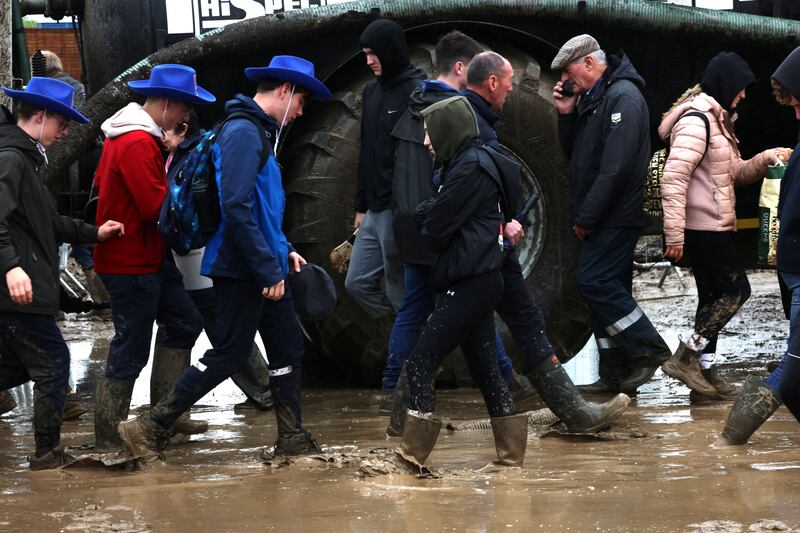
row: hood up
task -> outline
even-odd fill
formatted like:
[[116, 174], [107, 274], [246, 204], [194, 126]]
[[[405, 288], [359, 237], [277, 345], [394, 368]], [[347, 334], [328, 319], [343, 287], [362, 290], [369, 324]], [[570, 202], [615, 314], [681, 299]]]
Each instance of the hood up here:
[[756, 79], [749, 65], [738, 54], [731, 52], [721, 52], [712, 58], [707, 66], [700, 85], [705, 93], [712, 97], [730, 112], [733, 100], [740, 91], [756, 83]]
[[466, 144], [479, 137], [479, 132], [476, 115], [472, 107], [464, 96], [454, 96], [438, 102], [422, 110], [420, 114], [425, 123], [429, 137], [435, 153], [436, 165], [440, 167], [446, 165], [453, 156]]
[[379, 19], [368, 25], [360, 36], [360, 47], [373, 49], [381, 63], [382, 73], [380, 77], [381, 81], [396, 77], [410, 66], [409, 52], [403, 29], [396, 23], [387, 19]]

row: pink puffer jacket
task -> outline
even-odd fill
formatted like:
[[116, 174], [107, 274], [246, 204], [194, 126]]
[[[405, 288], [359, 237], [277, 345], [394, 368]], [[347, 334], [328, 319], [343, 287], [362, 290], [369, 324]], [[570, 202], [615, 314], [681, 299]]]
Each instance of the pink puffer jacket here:
[[[753, 183], [763, 176], [768, 165], [773, 162], [775, 155], [774, 150], [767, 150], [746, 161], [741, 159], [731, 121], [727, 111], [713, 98], [703, 92], [689, 97], [666, 113], [658, 129], [659, 136], [670, 145], [669, 155], [665, 165], [661, 185], [665, 240], [667, 245], [681, 245], [684, 241], [684, 229], [725, 232], [736, 230], [735, 198], [734, 187]], [[702, 118], [694, 116], [681, 118], [685, 113], [699, 111], [707, 115], [710, 125], [710, 138], [708, 150], [703, 158], [706, 142], [706, 128]]]

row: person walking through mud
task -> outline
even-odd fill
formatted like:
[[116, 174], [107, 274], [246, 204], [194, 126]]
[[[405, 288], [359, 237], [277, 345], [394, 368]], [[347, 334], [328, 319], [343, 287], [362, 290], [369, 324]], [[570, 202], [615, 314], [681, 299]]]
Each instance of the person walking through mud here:
[[[216, 345], [219, 341], [216, 328], [216, 299], [211, 278], [201, 275], [201, 263], [205, 247], [199, 249], [191, 250], [185, 257], [173, 252], [172, 257], [183, 279], [184, 286], [203, 319], [204, 329], [212, 345]], [[273, 404], [269, 387], [269, 369], [257, 345], [253, 342], [250, 354], [243, 368], [231, 376], [232, 380], [247, 397], [246, 405], [262, 410], [270, 409]], [[180, 122], [172, 129], [165, 132], [164, 143], [168, 156], [165, 164], [168, 187], [175, 183], [184, 160], [196, 146], [206, 131], [201, 128], [196, 112], [190, 111], [188, 120]], [[163, 359], [154, 361], [151, 376], [151, 404], [155, 404], [171, 389], [176, 377], [181, 375], [189, 365], [182, 360]], [[162, 338], [166, 332], [160, 326], [157, 333], [157, 339]]]
[[360, 36], [360, 44], [375, 78], [364, 87], [362, 98], [361, 141], [356, 192], [354, 228], [358, 230], [345, 281], [345, 288], [352, 298], [373, 318], [381, 321], [380, 327], [388, 329], [391, 325], [389, 318], [394, 310], [399, 309], [403, 301], [403, 273], [402, 262], [396, 247], [392, 222], [391, 199], [395, 162], [396, 144], [391, 132], [408, 107], [410, 95], [426, 77], [425, 72], [410, 65], [408, 48], [402, 28], [390, 19], [380, 19], [369, 24]]
[[74, 89], [66, 83], [54, 79], [33, 77], [24, 91], [1, 88], [16, 104], [16, 121], [4, 106], [0, 120], [0, 267], [5, 277], [5, 284], [0, 284], [0, 390], [10, 389], [30, 381], [34, 381], [34, 410], [33, 421], [35, 452], [29, 458], [30, 470], [36, 470], [60, 467], [66, 461], [60, 433], [68, 384], [70, 357], [69, 350], [55, 321], [59, 306], [59, 286], [58, 243], [90, 244], [124, 234], [124, 224], [108, 219], [99, 228], [58, 214], [55, 201], [39, 173], [47, 163], [47, 148], [68, 134], [70, 120], [86, 124], [89, 120], [73, 107]]
[[559, 139], [565, 154], [570, 159], [569, 202], [573, 231], [582, 242], [577, 275], [578, 288], [590, 311], [592, 327], [600, 354], [600, 380], [580, 389], [592, 393], [623, 392], [633, 393], [651, 378], [660, 364], [672, 355], [668, 347], [632, 296], [633, 253], [641, 231], [647, 224], [642, 208], [644, 183], [650, 155], [649, 118], [647, 105], [642, 93], [645, 83], [625, 54], [607, 56], [592, 36], [584, 34], [572, 38], [563, 45], [552, 62], [551, 69], [563, 71], [560, 79], [553, 88], [554, 104], [558, 112]]
[[738, 105], [756, 80], [749, 65], [734, 52], [720, 52], [709, 61], [701, 82], [685, 92], [664, 115], [658, 130], [659, 135], [670, 147], [661, 182], [665, 246], [665, 257], [678, 262], [685, 256], [689, 259], [697, 288], [698, 300], [693, 333], [661, 367], [666, 374], [685, 383], [694, 392], [693, 399], [734, 400], [742, 388], [727, 383], [719, 373], [715, 364], [718, 334], [750, 296], [750, 288], [744, 268], [735, 246], [736, 217], [734, 187], [748, 185], [762, 178], [769, 164], [776, 163], [783, 152], [777, 149], [765, 150], [747, 161], [741, 158], [734, 129]]
[[[716, 445], [721, 446], [745, 444], [755, 431], [784, 403], [800, 422], [800, 156], [800, 143], [793, 151], [781, 182], [778, 210], [778, 217], [780, 221], [777, 250], [777, 271], [785, 285], [792, 292], [789, 315], [790, 327], [786, 353], [778, 366], [764, 381], [753, 375], [746, 379], [742, 393], [735, 401]], [[794, 108], [797, 121], [800, 121], [800, 46], [790, 53], [772, 75], [773, 94], [779, 103]]]
[[156, 458], [170, 427], [178, 417], [206, 394], [245, 365], [256, 331], [260, 334], [269, 358], [270, 383], [277, 421], [278, 435], [274, 450], [275, 455], [297, 455], [319, 452], [320, 448], [301, 422], [301, 362], [304, 350], [304, 341], [286, 280], [290, 268], [297, 273], [306, 262], [290, 245], [282, 230], [285, 201], [281, 171], [274, 152], [283, 128], [302, 113], [305, 101], [310, 99], [329, 100], [332, 94], [314, 75], [314, 64], [295, 56], [274, 56], [268, 67], [249, 67], [244, 74], [259, 85], [253, 98], [238, 94], [225, 105], [226, 114], [249, 115], [232, 117], [221, 126], [215, 148], [216, 177], [221, 207], [221, 223], [206, 245], [200, 274], [212, 278], [216, 297], [218, 343], [197, 362], [186, 370], [166, 397], [136, 418], [119, 424], [118, 430], [127, 449], [146, 464]]
[[424, 142], [434, 156], [437, 167], [441, 168], [441, 185], [435, 197], [418, 206], [418, 223], [422, 234], [433, 243], [435, 250], [430, 273], [430, 287], [438, 295], [434, 309], [406, 365], [409, 378], [409, 404], [399, 451], [403, 458], [421, 466], [435, 445], [442, 423], [434, 417], [435, 402], [434, 373], [445, 356], [460, 345], [467, 361], [471, 377], [479, 387], [490, 415], [498, 457], [496, 464], [521, 467], [527, 442], [527, 415], [517, 415], [511, 395], [500, 374], [497, 361], [493, 312], [504, 288], [501, 270], [503, 260], [502, 237], [503, 218], [501, 205], [507, 204], [504, 189], [518, 179], [519, 165], [480, 142], [475, 112], [464, 96], [454, 96], [431, 105], [420, 112], [426, 131]]
[[[153, 68], [149, 79], [127, 82], [133, 92], [146, 96], [144, 105], [132, 102], [103, 123], [102, 130], [106, 137], [94, 182], [99, 192], [96, 218], [100, 223], [111, 218], [124, 222], [127, 230], [124, 238], [96, 246], [94, 252], [95, 268], [110, 294], [115, 334], [110, 343], [104, 376], [98, 379], [95, 414], [95, 439], [97, 448], [106, 449], [121, 446], [116, 429], [118, 422], [127, 419], [134, 383], [149, 359], [153, 324], [156, 320], [166, 328], [166, 333], [154, 349], [153, 358], [178, 361], [188, 367], [191, 350], [203, 327], [203, 321], [185, 290], [181, 277], [173, 262], [164, 260], [165, 247], [156, 224], [166, 192], [166, 178], [162, 148], [163, 132], [186, 120], [192, 105], [211, 104], [216, 98], [197, 84], [195, 70], [189, 67], [175, 64], [163, 64]], [[208, 424], [183, 418], [176, 429], [184, 435], [205, 431]], [[180, 374], [176, 373], [170, 379], [174, 382]]]
[[[383, 374], [382, 386], [381, 413], [390, 411], [398, 379], [403, 379], [401, 394], [407, 396], [407, 376], [400, 377], [403, 366], [417, 341], [419, 334], [433, 307], [433, 296], [428, 281], [434, 248], [420, 233], [415, 220], [415, 211], [418, 204], [432, 197], [435, 189], [434, 182], [439, 178], [434, 174], [433, 160], [423, 143], [424, 133], [419, 112], [434, 103], [453, 96], [467, 86], [467, 66], [474, 56], [482, 51], [480, 45], [467, 35], [455, 30], [441, 37], [435, 48], [437, 79], [425, 80], [411, 95], [408, 107], [391, 133], [397, 146], [391, 196], [393, 229], [398, 253], [403, 261], [404, 283], [403, 303], [396, 316], [389, 339], [388, 355]], [[512, 363], [502, 344], [500, 337], [496, 335], [499, 366], [504, 379], [514, 390], [514, 376]]]

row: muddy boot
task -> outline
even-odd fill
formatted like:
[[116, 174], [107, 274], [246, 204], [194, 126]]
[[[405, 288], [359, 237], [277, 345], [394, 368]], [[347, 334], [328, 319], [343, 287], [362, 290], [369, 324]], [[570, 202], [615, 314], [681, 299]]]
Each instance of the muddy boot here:
[[110, 296], [102, 281], [93, 269], [82, 266], [81, 268], [86, 280], [86, 287], [85, 287], [91, 298], [95, 303], [106, 303], [111, 301]]
[[232, 376], [231, 378], [248, 399], [251, 406], [259, 410], [267, 410], [273, 407], [272, 393], [269, 384], [269, 370], [266, 361], [255, 343], [251, 347], [251, 352], [244, 367]]
[[569, 432], [580, 433], [597, 432], [611, 425], [625, 410], [630, 402], [630, 398], [624, 394], [618, 394], [607, 402], [600, 404], [586, 401], [556, 358], [552, 357], [543, 362], [527, 375], [538, 391], [544, 402], [560, 419], [566, 426]]
[[526, 414], [519, 414], [517, 415], [491, 418], [491, 423], [498, 459], [494, 461], [494, 465], [506, 466], [521, 467], [523, 463], [527, 443], [528, 429], [528, 418]]
[[270, 376], [270, 384], [274, 401], [278, 432], [278, 436], [273, 451], [273, 455], [294, 456], [321, 453], [322, 451], [318, 444], [309, 431], [302, 427], [301, 420], [301, 396], [300, 369], [290, 366], [278, 370]]
[[63, 419], [65, 421], [77, 420], [82, 415], [89, 411], [89, 407], [76, 392], [68, 392], [65, 401]]
[[711, 397], [716, 394], [716, 390], [714, 386], [710, 384], [702, 374], [699, 362], [700, 352], [688, 348], [682, 340], [679, 346], [675, 353], [666, 361], [661, 366], [662, 371], [669, 376], [682, 382], [691, 389], [705, 396]]
[[392, 411], [393, 401], [394, 395], [394, 391], [382, 391], [378, 394], [378, 416], [387, 416], [391, 415]]
[[[154, 406], [171, 391], [177, 381], [190, 364], [191, 350], [166, 347], [157, 343], [154, 350], [150, 384], [150, 405]], [[203, 433], [208, 430], [208, 422], [191, 420], [188, 412], [181, 415], [175, 422], [172, 428], [175, 434], [185, 436]]]
[[601, 377], [595, 382], [590, 384], [577, 386], [578, 391], [584, 394], [604, 394], [617, 393], [620, 391], [619, 386], [619, 382], [605, 377]]
[[390, 437], [402, 437], [409, 404], [409, 379], [406, 365], [404, 364], [402, 368], [393, 394], [390, 421], [386, 430], [386, 435]]
[[404, 459], [422, 468], [424, 463], [432, 451], [437, 439], [442, 426], [441, 420], [434, 418], [432, 413], [425, 414], [409, 410], [406, 417], [403, 431], [401, 445], [396, 451]]
[[730, 400], [734, 399], [740, 395], [742, 391], [741, 387], [729, 384], [720, 375], [716, 366], [713, 366], [707, 369], [702, 369], [701, 372], [706, 380], [713, 386], [721, 399]]
[[11, 411], [17, 407], [17, 403], [11, 394], [8, 391], [4, 390], [0, 392], [0, 416]]
[[748, 376], [744, 384], [743, 389], [732, 407], [724, 428], [715, 446], [724, 446], [745, 444], [752, 435], [765, 421], [769, 419], [782, 403], [778, 393], [769, 387], [760, 379], [754, 376]]
[[641, 367], [637, 368], [633, 368], [628, 376], [619, 383], [619, 391], [628, 394], [635, 395], [638, 388], [648, 382], [655, 373], [658, 367]]
[[169, 437], [170, 431], [161, 427], [153, 421], [149, 410], [143, 412], [134, 419], [120, 422], [117, 429], [120, 438], [128, 452], [134, 457], [139, 459], [142, 464], [147, 465], [153, 463], [157, 459], [161, 458], [161, 453]]
[[68, 456], [65, 455], [65, 445], [59, 442], [50, 449], [46, 450], [37, 451], [36, 455], [28, 457], [29, 463], [29, 469], [33, 471], [59, 468], [68, 463]]
[[135, 381], [118, 380], [105, 377], [100, 377], [97, 384], [95, 412], [95, 448], [101, 450], [119, 448], [123, 445], [116, 428], [119, 422], [126, 420], [128, 415], [131, 397]]

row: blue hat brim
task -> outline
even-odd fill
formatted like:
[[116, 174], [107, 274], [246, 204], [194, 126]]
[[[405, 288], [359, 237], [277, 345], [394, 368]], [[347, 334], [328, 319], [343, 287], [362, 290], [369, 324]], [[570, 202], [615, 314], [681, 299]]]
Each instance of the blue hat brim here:
[[59, 101], [40, 94], [27, 92], [20, 90], [15, 90], [5, 87], [1, 87], [4, 93], [9, 97], [58, 114], [77, 122], [82, 123], [88, 123], [90, 120], [74, 108], [65, 105]]
[[216, 102], [216, 97], [206, 90], [197, 85], [197, 94], [171, 87], [157, 86], [149, 85], [149, 80], [136, 80], [127, 82], [127, 84], [134, 92], [148, 96], [157, 96], [194, 104], [210, 104]]
[[294, 70], [281, 68], [261, 67], [250, 67], [245, 69], [245, 74], [248, 79], [258, 82], [268, 79], [293, 83], [302, 86], [310, 91], [315, 99], [323, 101], [330, 99], [332, 95], [329, 89], [320, 81], [315, 78]]

